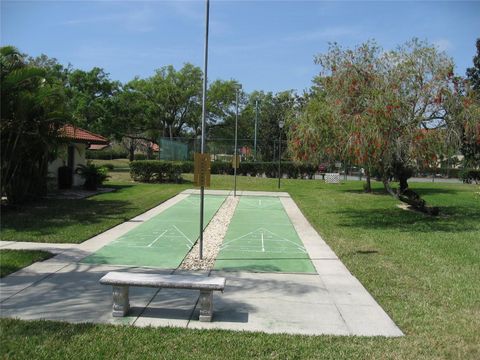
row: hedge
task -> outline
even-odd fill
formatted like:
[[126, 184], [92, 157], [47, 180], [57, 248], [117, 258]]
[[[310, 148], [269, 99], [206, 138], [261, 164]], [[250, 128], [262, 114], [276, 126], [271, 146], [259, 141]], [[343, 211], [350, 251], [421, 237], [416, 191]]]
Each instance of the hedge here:
[[464, 183], [469, 183], [469, 184], [473, 182], [479, 183], [480, 181], [480, 170], [470, 169], [464, 169], [460, 174], [461, 178]]
[[[132, 178], [136, 181], [145, 182], [182, 182], [181, 173], [193, 173], [194, 169], [194, 164], [192, 161], [174, 162], [158, 160], [138, 160], [130, 163], [130, 170]], [[278, 175], [278, 162], [241, 162], [237, 172], [238, 175], [251, 176], [264, 175], [270, 178], [276, 178]], [[282, 162], [281, 166], [282, 174], [287, 176], [287, 178], [307, 178], [312, 179], [317, 170], [316, 166], [308, 164], [298, 164], [291, 162]], [[215, 161], [211, 163], [211, 174], [233, 174], [233, 169], [230, 162], [225, 162]]]
[[86, 153], [86, 158], [89, 159], [99, 159], [103, 160], [120, 159], [128, 158], [128, 152], [123, 150], [106, 149], [104, 150], [87, 150]]
[[448, 178], [461, 178], [461, 174], [463, 170], [458, 168], [422, 168], [424, 169], [420, 169], [414, 173], [414, 176], [427, 176], [431, 177], [435, 174], [436, 175], [440, 175], [444, 177], [448, 176]]
[[133, 180], [141, 182], [152, 182], [156, 183], [171, 182], [179, 183], [183, 181], [181, 174], [185, 168], [183, 163], [157, 160], [138, 160], [130, 162], [130, 173]]

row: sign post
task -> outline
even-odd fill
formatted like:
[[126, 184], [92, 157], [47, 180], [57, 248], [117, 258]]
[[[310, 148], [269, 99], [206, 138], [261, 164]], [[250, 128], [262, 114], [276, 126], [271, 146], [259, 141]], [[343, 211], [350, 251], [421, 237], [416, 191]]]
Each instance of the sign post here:
[[210, 187], [211, 169], [211, 159], [210, 154], [206, 153], [194, 153], [194, 185], [201, 187]]

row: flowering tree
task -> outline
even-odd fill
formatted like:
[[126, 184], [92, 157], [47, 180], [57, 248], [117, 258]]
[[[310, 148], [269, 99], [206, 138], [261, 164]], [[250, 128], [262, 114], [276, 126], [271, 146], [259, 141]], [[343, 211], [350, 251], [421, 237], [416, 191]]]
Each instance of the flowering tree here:
[[[433, 46], [415, 39], [393, 51], [385, 52], [373, 42], [366, 43], [352, 50], [333, 44], [327, 53], [316, 57], [316, 61], [321, 67], [321, 72], [314, 80], [313, 94], [305, 109], [295, 121], [296, 126], [291, 128], [289, 148], [294, 158], [300, 161], [320, 161], [325, 158], [341, 160], [364, 167], [367, 177], [366, 191], [370, 191], [369, 176], [374, 173], [382, 177], [386, 190], [396, 197], [407, 192], [408, 186], [407, 180], [415, 165], [436, 163], [438, 155], [448, 153], [449, 149], [459, 149], [465, 128], [475, 129], [476, 113], [468, 104], [469, 94], [462, 79], [453, 75], [453, 61]], [[396, 193], [390, 188], [390, 180], [393, 176], [400, 180], [400, 191]]]

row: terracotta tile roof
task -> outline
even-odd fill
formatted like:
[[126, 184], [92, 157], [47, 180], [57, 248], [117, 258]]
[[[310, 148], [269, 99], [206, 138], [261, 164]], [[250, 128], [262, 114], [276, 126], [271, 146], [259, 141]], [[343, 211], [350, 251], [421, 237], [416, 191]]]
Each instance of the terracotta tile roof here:
[[98, 144], [92, 144], [87, 148], [90, 150], [101, 150], [107, 147], [109, 146], [105, 144], [100, 145]]
[[72, 140], [77, 142], [81, 142], [90, 144], [105, 145], [109, 145], [109, 140], [102, 136], [88, 131], [74, 126], [70, 124], [65, 124], [59, 131], [61, 136]]
[[152, 151], [157, 152], [159, 151], [159, 145], [151, 142], [149, 144], [150, 148], [151, 146]]

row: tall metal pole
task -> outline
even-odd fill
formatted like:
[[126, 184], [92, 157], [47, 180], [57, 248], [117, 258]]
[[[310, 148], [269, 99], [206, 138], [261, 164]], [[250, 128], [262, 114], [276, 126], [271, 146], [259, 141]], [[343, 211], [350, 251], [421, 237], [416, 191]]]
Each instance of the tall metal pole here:
[[234, 163], [234, 197], [236, 197], [237, 177], [237, 165], [240, 165], [238, 164], [237, 163], [237, 147], [238, 123], [238, 109], [239, 95], [239, 91], [241, 88], [239, 85], [236, 89], [236, 108], [235, 129], [235, 134]]
[[279, 135], [278, 158], [278, 189], [280, 189], [281, 170], [281, 127], [280, 130]]
[[[206, 0], [205, 34], [204, 62], [203, 94], [202, 99], [202, 113], [201, 136], [201, 152], [203, 155], [205, 148], [205, 132], [206, 110], [207, 83], [207, 77], [208, 55], [208, 45], [209, 23], [209, 0]], [[199, 250], [199, 258], [203, 260], [203, 236], [204, 214], [204, 186], [202, 181], [200, 189], [200, 227]]]
[[282, 119], [280, 122], [279, 120], [279, 133], [278, 158], [278, 187], [280, 190], [281, 171], [281, 139], [282, 129], [285, 123]]
[[258, 114], [258, 99], [256, 99], [255, 102], [256, 112], [255, 119], [254, 138], [254, 159], [256, 162], [257, 158], [257, 132]]

